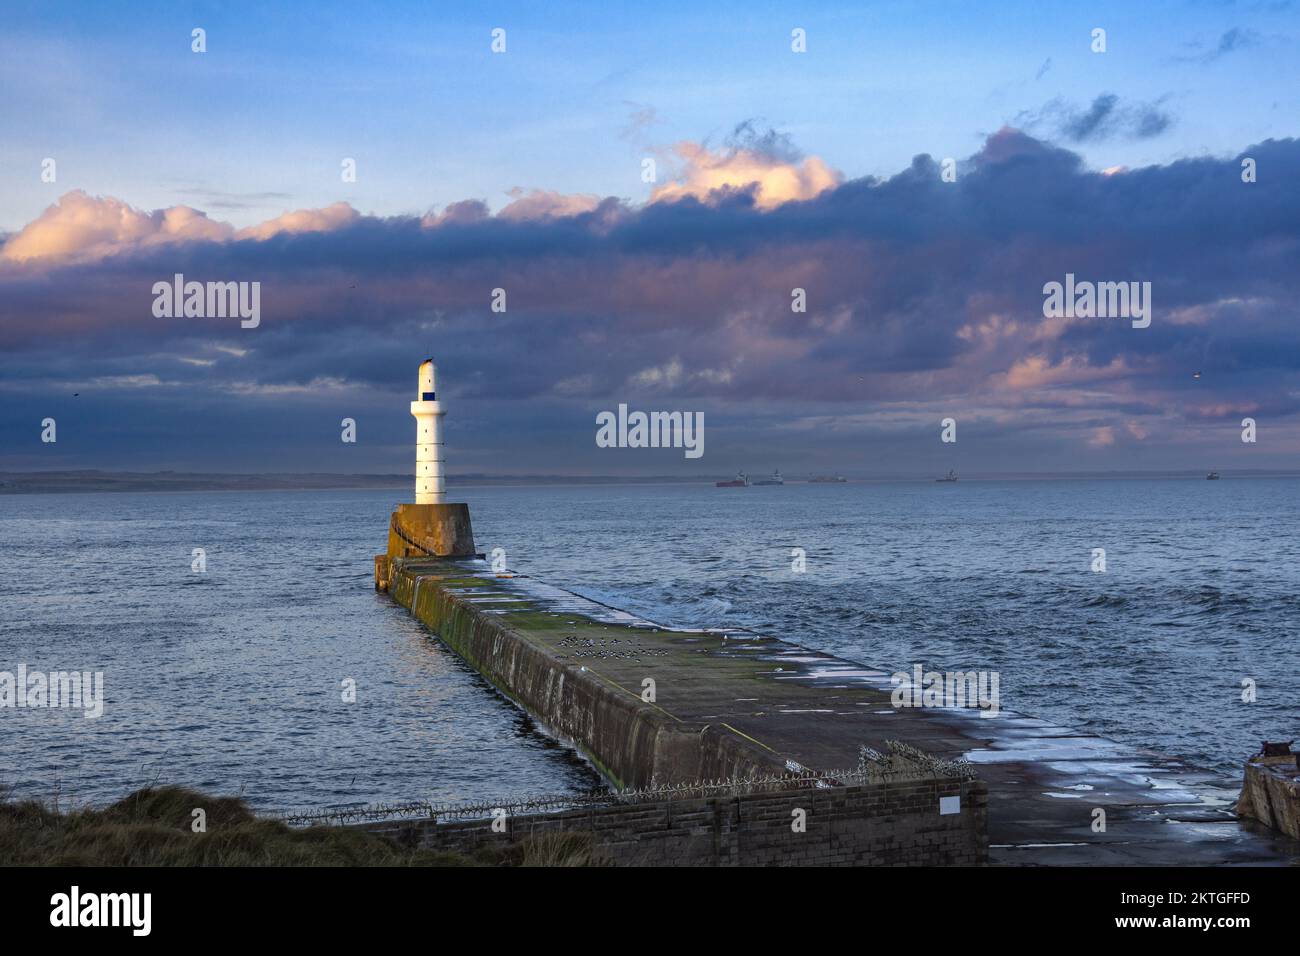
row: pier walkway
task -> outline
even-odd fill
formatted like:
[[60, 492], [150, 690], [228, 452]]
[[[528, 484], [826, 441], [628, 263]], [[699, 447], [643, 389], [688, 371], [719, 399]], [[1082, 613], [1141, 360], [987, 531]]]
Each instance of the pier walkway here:
[[[393, 596], [496, 685], [559, 737], [573, 743], [616, 785], [643, 786], [788, 768], [826, 773], [856, 766], [861, 745], [884, 750], [886, 740], [900, 740], [940, 758], [970, 760], [988, 789], [989, 861], [996, 865], [1122, 865], [1293, 864], [1300, 861], [1300, 843], [1237, 819], [1231, 806], [1241, 785], [1171, 759], [1004, 709], [995, 717], [981, 717], [976, 709], [892, 707], [890, 673], [744, 630], [677, 631], [527, 577], [494, 574], [482, 560], [395, 558], [384, 572]], [[1105, 830], [1094, 827], [1097, 808], [1105, 812]]]

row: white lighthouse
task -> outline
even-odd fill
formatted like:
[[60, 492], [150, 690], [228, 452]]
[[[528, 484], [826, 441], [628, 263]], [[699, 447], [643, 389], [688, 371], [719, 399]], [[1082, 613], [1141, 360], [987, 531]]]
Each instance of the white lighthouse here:
[[436, 396], [436, 382], [437, 370], [432, 359], [426, 359], [418, 369], [418, 400], [410, 402], [410, 410], [417, 422], [415, 504], [441, 504], [444, 499], [443, 447], [441, 418], [445, 414]]
[[410, 412], [417, 422], [415, 502], [397, 504], [390, 518], [387, 552], [375, 558], [375, 581], [377, 589], [386, 590], [398, 561], [434, 558], [483, 558], [476, 550], [468, 504], [445, 501], [442, 425], [443, 410], [437, 399], [437, 370], [432, 359], [427, 359], [419, 366], [417, 400], [410, 402]]

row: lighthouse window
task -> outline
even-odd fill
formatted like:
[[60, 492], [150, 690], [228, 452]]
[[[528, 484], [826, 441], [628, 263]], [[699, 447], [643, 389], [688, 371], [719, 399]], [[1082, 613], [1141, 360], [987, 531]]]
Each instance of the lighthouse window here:
[[421, 401], [432, 401], [436, 400], [434, 392], [426, 392], [422, 394]]

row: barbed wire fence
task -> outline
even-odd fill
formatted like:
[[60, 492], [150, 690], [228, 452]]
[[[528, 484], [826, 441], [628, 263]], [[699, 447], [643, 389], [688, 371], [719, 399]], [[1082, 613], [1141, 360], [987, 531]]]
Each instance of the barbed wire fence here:
[[974, 780], [976, 771], [968, 761], [939, 759], [901, 741], [887, 740], [888, 754], [866, 746], [860, 747], [858, 765], [849, 770], [813, 772], [791, 764], [788, 772], [716, 779], [621, 790], [599, 790], [586, 793], [516, 797], [508, 799], [443, 802], [423, 801], [340, 806], [294, 811], [277, 816], [289, 826], [333, 825], [406, 820], [430, 820], [443, 822], [486, 818], [503, 813], [512, 816], [633, 804], [747, 795], [751, 794], [939, 779]]

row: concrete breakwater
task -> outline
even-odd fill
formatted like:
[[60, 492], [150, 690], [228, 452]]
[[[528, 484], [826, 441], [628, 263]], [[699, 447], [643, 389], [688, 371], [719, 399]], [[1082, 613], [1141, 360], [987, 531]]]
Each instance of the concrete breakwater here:
[[[467, 573], [465, 569], [434, 560], [397, 559], [390, 584], [390, 593], [472, 666], [556, 734], [579, 748], [611, 783], [619, 788], [652, 786], [709, 779], [768, 775], [787, 770], [786, 761], [776, 752], [722, 722], [691, 722], [643, 696], [642, 677], [622, 673], [642, 661], [654, 661], [655, 682], [688, 679], [667, 674], [668, 631], [660, 639], [642, 629], [629, 629], [531, 606], [533, 602], [500, 591], [492, 583], [495, 576]], [[609, 667], [616, 659], [626, 666]]]
[[[554, 734], [578, 748], [617, 789], [655, 787], [708, 780], [789, 779], [789, 788], [731, 792], [694, 800], [669, 800], [514, 817], [504, 831], [492, 830], [491, 821], [391, 823], [368, 826], [414, 845], [466, 850], [483, 841], [516, 840], [562, 828], [589, 832], [601, 857], [622, 864], [759, 865], [782, 862], [826, 865], [979, 864], [987, 859], [985, 786], [969, 774], [949, 772], [936, 762], [904, 777], [863, 782], [855, 769], [840, 774], [823, 765], [815, 782], [810, 769], [702, 707], [740, 695], [772, 665], [757, 655], [715, 653], [727, 638], [716, 633], [668, 631], [614, 609], [566, 603], [532, 581], [533, 594], [509, 587], [526, 579], [491, 573], [482, 561], [379, 557], [375, 579], [456, 652]], [[845, 767], [859, 760], [855, 749]]]
[[[749, 631], [674, 631], [524, 576], [495, 573], [482, 561], [380, 556], [376, 579], [456, 652], [558, 737], [574, 743], [617, 788], [750, 775], [825, 773], [855, 765], [861, 745], [883, 750], [888, 739], [904, 740], [936, 758], [970, 760], [981, 778], [962, 803], [982, 841], [985, 816], [991, 863], [1108, 864], [1286, 863], [1300, 856], [1297, 843], [1240, 823], [1231, 809], [1237, 794], [1233, 783], [1175, 761], [1009, 710], [984, 720], [973, 709], [892, 708], [890, 674]], [[987, 807], [977, 795], [987, 787]]]

